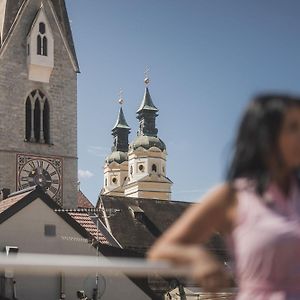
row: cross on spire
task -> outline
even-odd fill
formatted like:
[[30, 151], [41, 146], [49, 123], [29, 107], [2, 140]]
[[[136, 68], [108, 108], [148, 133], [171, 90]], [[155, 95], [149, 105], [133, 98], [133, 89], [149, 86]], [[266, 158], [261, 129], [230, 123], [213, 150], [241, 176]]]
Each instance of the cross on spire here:
[[123, 90], [121, 87], [119, 91], [119, 96], [118, 103], [122, 106], [124, 104], [124, 100], [123, 96], [124, 92], [123, 94]]
[[144, 73], [145, 76], [144, 81], [144, 82], [146, 85], [147, 87], [149, 85], [150, 81], [150, 76], [149, 75], [150, 69], [147, 65]]

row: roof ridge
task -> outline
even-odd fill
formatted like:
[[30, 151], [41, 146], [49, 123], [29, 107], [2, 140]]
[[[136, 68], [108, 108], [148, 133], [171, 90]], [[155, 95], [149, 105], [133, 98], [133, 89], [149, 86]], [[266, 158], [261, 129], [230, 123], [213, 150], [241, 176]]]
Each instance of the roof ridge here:
[[[77, 195], [77, 208], [95, 208], [95, 207], [92, 203], [80, 189], [79, 188]], [[81, 205], [83, 206], [80, 206]]]

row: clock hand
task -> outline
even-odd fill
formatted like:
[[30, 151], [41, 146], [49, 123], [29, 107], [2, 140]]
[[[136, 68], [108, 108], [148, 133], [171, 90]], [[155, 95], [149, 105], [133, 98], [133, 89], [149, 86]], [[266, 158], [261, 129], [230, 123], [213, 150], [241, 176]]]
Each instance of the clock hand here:
[[37, 167], [37, 169], [38, 175], [42, 175], [42, 168], [41, 167]]

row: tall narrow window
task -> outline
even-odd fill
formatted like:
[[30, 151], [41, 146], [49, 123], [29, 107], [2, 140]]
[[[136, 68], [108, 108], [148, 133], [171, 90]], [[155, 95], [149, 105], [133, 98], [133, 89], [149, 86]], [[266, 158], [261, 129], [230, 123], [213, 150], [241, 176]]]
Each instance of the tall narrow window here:
[[41, 22], [39, 24], [39, 33], [44, 34], [46, 33], [46, 28], [45, 23]]
[[42, 55], [47, 56], [48, 47], [47, 44], [47, 38], [45, 35], [43, 38], [43, 50]]
[[50, 114], [48, 100], [46, 99], [44, 104], [43, 117], [43, 127], [44, 137], [45, 143], [49, 144], [50, 142], [49, 121], [50, 122], [49, 118]]
[[34, 114], [34, 133], [35, 141], [38, 142], [39, 142], [40, 138], [40, 128], [41, 130], [40, 123], [41, 118], [40, 116], [41, 112], [40, 108], [40, 104], [39, 100], [37, 100], [35, 101]]
[[42, 54], [42, 39], [40, 35], [38, 35], [37, 38], [37, 54], [40, 55]]
[[28, 142], [33, 142], [50, 144], [50, 107], [49, 102], [45, 95], [39, 90], [33, 90], [30, 94], [26, 100], [25, 109], [25, 140]]
[[152, 170], [153, 172], [157, 172], [157, 167], [154, 163], [152, 166]]
[[40, 24], [39, 22], [39, 32], [37, 38], [37, 53], [38, 55], [47, 56], [48, 54], [48, 41], [46, 35], [46, 27], [45, 23], [41, 22]]
[[25, 107], [26, 113], [25, 111], [26, 117], [26, 130], [25, 137], [26, 141], [30, 141], [31, 135], [31, 124], [32, 120], [31, 115], [31, 102], [29, 98], [27, 98], [26, 103], [26, 109]]

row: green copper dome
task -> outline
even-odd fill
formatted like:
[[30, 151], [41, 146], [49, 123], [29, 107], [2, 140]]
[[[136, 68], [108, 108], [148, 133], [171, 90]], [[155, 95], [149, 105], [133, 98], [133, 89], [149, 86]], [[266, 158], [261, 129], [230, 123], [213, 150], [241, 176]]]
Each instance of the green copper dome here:
[[127, 152], [117, 151], [112, 152], [106, 159], [106, 162], [109, 163], [115, 162], [119, 164], [121, 164], [123, 162], [128, 160], [128, 157]]
[[137, 113], [141, 113], [141, 112], [146, 110], [156, 112], [158, 112], [158, 110], [156, 106], [154, 104], [150, 95], [148, 87], [146, 87], [145, 90], [144, 96], [142, 100], [142, 102], [138, 110], [137, 109]]
[[148, 150], [149, 149], [152, 147], [156, 147], [160, 149], [162, 151], [166, 150], [166, 147], [164, 143], [160, 138], [153, 136], [140, 135], [136, 137], [136, 138], [130, 145], [130, 149], [132, 149], [134, 150], [140, 147], [141, 147]]
[[120, 107], [119, 114], [118, 113], [118, 118], [115, 125], [112, 130], [115, 130], [117, 128], [122, 128], [131, 130], [130, 129], [130, 128], [126, 121], [122, 107]]

